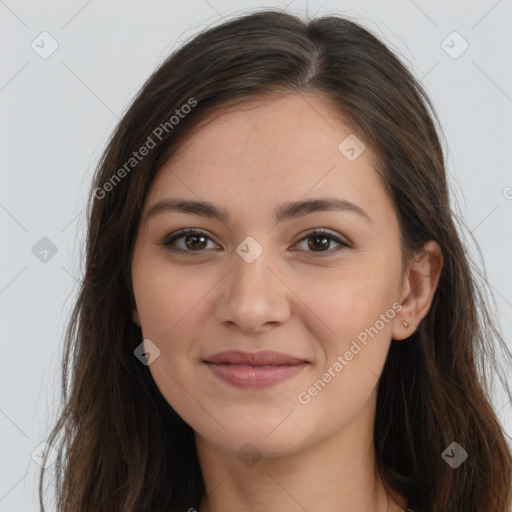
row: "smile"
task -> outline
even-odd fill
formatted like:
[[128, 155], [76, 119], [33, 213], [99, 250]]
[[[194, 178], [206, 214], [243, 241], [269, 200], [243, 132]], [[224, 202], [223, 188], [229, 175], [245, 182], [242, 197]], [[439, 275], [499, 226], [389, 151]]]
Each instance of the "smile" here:
[[293, 364], [281, 365], [251, 365], [227, 363], [218, 363], [204, 362], [216, 376], [225, 382], [237, 387], [250, 388], [259, 388], [272, 386], [284, 381], [294, 376], [303, 370], [310, 363], [302, 362]]

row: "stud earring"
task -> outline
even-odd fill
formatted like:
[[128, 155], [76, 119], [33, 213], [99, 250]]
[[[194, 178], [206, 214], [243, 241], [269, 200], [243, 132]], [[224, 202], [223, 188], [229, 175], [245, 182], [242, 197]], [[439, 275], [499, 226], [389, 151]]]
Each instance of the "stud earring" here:
[[405, 328], [408, 328], [409, 327], [409, 323], [405, 321], [403, 321], [403, 324]]

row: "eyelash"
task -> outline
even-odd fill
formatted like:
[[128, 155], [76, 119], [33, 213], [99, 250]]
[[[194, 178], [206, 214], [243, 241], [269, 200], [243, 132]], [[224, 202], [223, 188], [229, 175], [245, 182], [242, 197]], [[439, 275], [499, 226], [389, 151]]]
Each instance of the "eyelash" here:
[[[202, 254], [206, 249], [195, 251], [186, 250], [174, 247], [172, 245], [175, 241], [188, 235], [199, 235], [211, 240], [211, 238], [204, 232], [191, 228], [187, 228], [167, 236], [161, 244], [163, 246], [167, 249], [173, 252], [190, 256], [194, 253]], [[314, 254], [315, 257], [325, 257], [344, 249], [352, 247], [350, 245], [331, 233], [331, 232], [325, 229], [317, 229], [307, 234], [296, 243], [300, 243], [304, 240], [318, 236], [322, 236], [341, 245], [333, 250], [315, 252], [313, 251], [304, 251]]]

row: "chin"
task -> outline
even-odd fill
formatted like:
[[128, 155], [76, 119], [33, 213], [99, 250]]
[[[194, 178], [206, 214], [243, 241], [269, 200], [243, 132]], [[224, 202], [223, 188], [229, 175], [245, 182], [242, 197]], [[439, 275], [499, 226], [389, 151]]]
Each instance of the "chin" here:
[[195, 431], [209, 444], [214, 445], [221, 450], [235, 453], [241, 459], [247, 454], [249, 456], [274, 458], [288, 455], [298, 452], [306, 446], [311, 439], [311, 433], [294, 425], [284, 425], [288, 419], [276, 428], [269, 425], [268, 421], [259, 422], [255, 419], [251, 421], [246, 420], [229, 422], [229, 431], [232, 436], [228, 435], [223, 429], [207, 427], [205, 432], [201, 429]]

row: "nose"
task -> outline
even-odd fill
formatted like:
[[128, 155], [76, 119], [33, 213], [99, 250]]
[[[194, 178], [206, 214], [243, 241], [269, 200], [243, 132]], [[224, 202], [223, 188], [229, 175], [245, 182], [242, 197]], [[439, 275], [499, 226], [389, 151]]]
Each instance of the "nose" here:
[[234, 266], [217, 287], [217, 295], [215, 303], [215, 315], [220, 322], [232, 326], [236, 326], [245, 333], [254, 333], [276, 326], [285, 321], [290, 315], [289, 289], [285, 286], [285, 281], [269, 255], [270, 251], [264, 250], [255, 260], [249, 263], [236, 253], [233, 258]]

